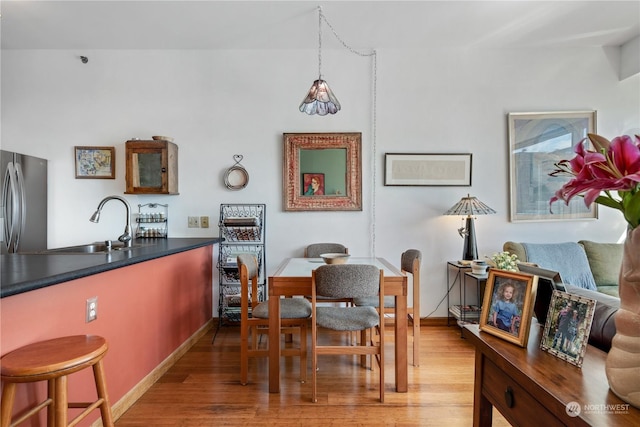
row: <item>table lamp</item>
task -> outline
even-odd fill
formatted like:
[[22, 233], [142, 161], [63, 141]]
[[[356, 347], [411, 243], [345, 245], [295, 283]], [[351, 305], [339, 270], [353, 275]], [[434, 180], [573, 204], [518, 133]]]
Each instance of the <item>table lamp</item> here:
[[463, 256], [462, 260], [473, 260], [478, 258], [477, 248], [473, 216], [480, 215], [494, 214], [497, 212], [473, 196], [468, 195], [464, 197], [446, 212], [445, 215], [456, 215], [467, 216], [465, 226], [458, 229], [460, 236], [464, 238]]

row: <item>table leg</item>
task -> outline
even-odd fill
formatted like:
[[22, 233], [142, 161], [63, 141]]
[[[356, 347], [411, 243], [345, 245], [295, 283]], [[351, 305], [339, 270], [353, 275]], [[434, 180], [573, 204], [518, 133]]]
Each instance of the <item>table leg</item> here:
[[478, 350], [476, 350], [475, 357], [475, 368], [474, 391], [473, 423], [473, 427], [490, 427], [492, 424], [492, 404], [482, 392], [483, 387], [482, 382], [483, 374], [482, 370], [483, 362], [483, 354]]
[[408, 368], [407, 347], [408, 343], [407, 312], [407, 296], [406, 295], [396, 295], [395, 300], [395, 365], [396, 391], [404, 393], [408, 391]]
[[269, 393], [279, 393], [280, 389], [280, 376], [279, 372], [280, 362], [280, 331], [281, 327], [280, 314], [280, 298], [277, 296], [271, 296], [269, 299], [269, 344]]

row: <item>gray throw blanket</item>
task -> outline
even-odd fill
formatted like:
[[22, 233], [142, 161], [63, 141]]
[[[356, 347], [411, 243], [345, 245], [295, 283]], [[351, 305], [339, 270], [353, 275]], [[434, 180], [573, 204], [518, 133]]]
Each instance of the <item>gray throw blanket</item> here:
[[550, 270], [559, 272], [564, 283], [591, 290], [597, 290], [596, 284], [588, 262], [586, 254], [584, 250], [578, 243], [570, 242], [564, 243], [540, 244], [522, 243], [527, 255], [527, 261], [538, 264], [541, 267]]

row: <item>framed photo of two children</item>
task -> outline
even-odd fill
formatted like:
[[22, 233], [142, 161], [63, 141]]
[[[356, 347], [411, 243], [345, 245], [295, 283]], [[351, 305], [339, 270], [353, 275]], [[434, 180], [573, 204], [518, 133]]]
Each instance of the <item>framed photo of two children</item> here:
[[522, 347], [526, 348], [530, 329], [533, 305], [536, 293], [538, 277], [529, 274], [496, 269], [490, 269], [486, 284], [480, 320], [480, 330], [497, 336]]
[[586, 351], [594, 313], [596, 301], [592, 299], [555, 290], [552, 295], [541, 341], [540, 348], [580, 368]]

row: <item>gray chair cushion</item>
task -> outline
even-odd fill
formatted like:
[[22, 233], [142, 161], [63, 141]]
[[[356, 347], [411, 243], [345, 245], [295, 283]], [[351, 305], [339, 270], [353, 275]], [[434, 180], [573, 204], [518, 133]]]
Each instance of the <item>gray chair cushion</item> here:
[[[280, 317], [284, 319], [305, 318], [310, 317], [312, 310], [310, 302], [304, 298], [284, 298], [280, 300]], [[252, 312], [253, 317], [266, 319], [269, 318], [268, 302], [264, 302], [256, 306]]]
[[[379, 300], [378, 295], [374, 297], [368, 297], [354, 298], [353, 303], [357, 306], [368, 306], [377, 308], [379, 304]], [[384, 304], [385, 308], [395, 308], [395, 298], [392, 296], [384, 296]]]
[[377, 326], [379, 323], [379, 315], [377, 311], [374, 307], [316, 307], [316, 321], [319, 326], [340, 331], [356, 331], [363, 330]]
[[352, 298], [377, 296], [380, 289], [380, 271], [376, 266], [364, 264], [343, 264], [339, 265], [324, 265], [315, 270], [316, 286], [316, 295], [337, 298]]
[[413, 264], [415, 259], [418, 259], [420, 262], [422, 256], [420, 251], [416, 249], [407, 249], [401, 256], [401, 270], [408, 272], [413, 272]]
[[321, 254], [328, 253], [347, 253], [347, 249], [344, 245], [337, 243], [316, 243], [310, 245], [306, 247], [305, 256], [309, 258], [318, 258]]

